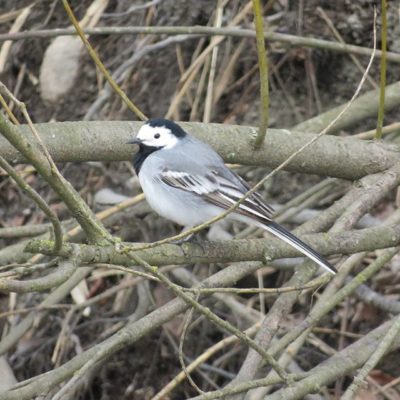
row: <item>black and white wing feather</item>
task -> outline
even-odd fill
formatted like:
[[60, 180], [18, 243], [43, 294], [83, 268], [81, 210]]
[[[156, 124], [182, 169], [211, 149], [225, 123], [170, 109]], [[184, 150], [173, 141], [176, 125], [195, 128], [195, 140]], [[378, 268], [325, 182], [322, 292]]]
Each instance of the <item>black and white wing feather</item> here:
[[[207, 173], [191, 173], [164, 168], [161, 173], [161, 181], [170, 186], [200, 196], [206, 201], [221, 208], [223, 210], [227, 210], [245, 195], [250, 189], [246, 182], [230, 170], [207, 169]], [[264, 228], [289, 244], [301, 252], [331, 273], [337, 273], [336, 269], [317, 252], [286, 229], [272, 220], [273, 209], [264, 202], [259, 194], [256, 192], [250, 195], [236, 208], [235, 213], [240, 214], [261, 223]]]
[[[164, 168], [161, 173], [161, 180], [170, 186], [198, 195], [208, 202], [217, 206], [224, 210], [228, 209], [244, 196], [250, 189], [246, 183], [234, 173], [228, 170], [231, 176], [226, 176], [216, 170], [210, 169], [208, 173], [204, 174], [196, 174]], [[235, 211], [235, 212], [264, 223], [271, 220], [273, 209], [262, 201], [261, 196], [257, 193], [253, 193], [244, 200]]]

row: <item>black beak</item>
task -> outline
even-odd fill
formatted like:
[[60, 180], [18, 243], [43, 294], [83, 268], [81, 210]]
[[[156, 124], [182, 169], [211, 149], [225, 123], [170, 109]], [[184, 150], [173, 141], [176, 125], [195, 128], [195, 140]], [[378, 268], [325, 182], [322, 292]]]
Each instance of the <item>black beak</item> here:
[[142, 140], [137, 138], [134, 138], [125, 143], [128, 144], [136, 144], [140, 145], [142, 142]]

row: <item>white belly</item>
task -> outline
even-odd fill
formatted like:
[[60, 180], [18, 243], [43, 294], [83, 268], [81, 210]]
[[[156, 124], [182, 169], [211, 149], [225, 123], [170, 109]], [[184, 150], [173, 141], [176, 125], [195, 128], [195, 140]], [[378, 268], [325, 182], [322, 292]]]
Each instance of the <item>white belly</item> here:
[[[161, 181], [157, 181], [153, 178], [147, 178], [148, 174], [142, 174], [142, 170], [139, 174], [139, 179], [147, 201], [152, 209], [160, 215], [182, 226], [192, 226], [200, 224], [220, 214], [223, 210], [215, 206], [207, 204], [201, 197], [188, 193], [183, 190], [171, 187]], [[145, 179], [142, 177], [146, 175]]]

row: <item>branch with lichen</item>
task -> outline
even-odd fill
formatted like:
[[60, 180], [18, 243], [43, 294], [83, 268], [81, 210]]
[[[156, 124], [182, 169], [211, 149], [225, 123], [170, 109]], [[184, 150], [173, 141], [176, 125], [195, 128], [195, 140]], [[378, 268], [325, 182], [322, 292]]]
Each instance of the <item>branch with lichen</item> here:
[[[186, 264], [191, 263], [213, 263], [218, 262], [222, 263], [248, 261], [269, 261], [280, 258], [294, 257], [299, 255], [298, 251], [276, 239], [244, 239], [219, 242], [204, 241], [201, 246], [191, 243], [185, 243], [181, 245], [171, 244], [164, 244], [150, 249], [136, 250], [141, 244], [128, 244], [130, 250], [135, 252], [142, 259], [152, 265]], [[400, 243], [400, 227], [396, 224], [391, 226], [382, 226], [337, 233], [326, 233], [307, 235], [299, 235], [301, 239], [308, 243], [320, 253], [325, 256], [336, 254], [351, 254], [362, 251], [368, 251], [395, 246]], [[53, 250], [53, 241], [31, 240], [25, 250], [31, 253], [40, 253], [48, 255], [57, 255], [63, 257], [69, 257], [75, 252], [80, 255], [82, 262], [86, 263], [91, 262], [105, 263], [110, 262], [114, 264], [127, 266], [131, 265], [130, 258], [114, 246], [105, 246], [65, 243], [56, 254]]]

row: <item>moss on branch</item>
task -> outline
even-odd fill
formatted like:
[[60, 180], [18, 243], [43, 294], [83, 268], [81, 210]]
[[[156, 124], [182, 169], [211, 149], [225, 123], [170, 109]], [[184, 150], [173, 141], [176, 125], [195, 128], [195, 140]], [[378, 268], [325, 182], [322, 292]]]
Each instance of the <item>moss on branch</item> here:
[[[160, 265], [195, 263], [254, 261], [263, 261], [267, 258], [270, 260], [279, 258], [299, 256], [298, 252], [278, 239], [251, 239], [249, 240], [211, 241], [205, 241], [200, 244], [192, 243], [183, 243], [182, 245], [166, 244], [146, 250], [137, 250], [137, 255], [151, 265]], [[349, 254], [397, 246], [400, 242], [400, 227], [397, 223], [391, 226], [383, 226], [337, 233], [326, 233], [306, 235], [300, 237], [323, 255], [339, 254]], [[58, 255], [65, 257], [71, 257], [75, 251], [84, 263], [110, 263], [128, 266], [132, 264], [131, 258], [121, 253], [113, 246], [102, 246], [65, 243]], [[26, 251], [33, 253], [53, 254], [53, 241], [32, 240], [26, 247]], [[141, 245], [133, 244], [132, 249]]]

